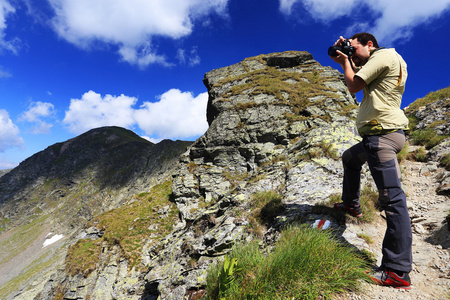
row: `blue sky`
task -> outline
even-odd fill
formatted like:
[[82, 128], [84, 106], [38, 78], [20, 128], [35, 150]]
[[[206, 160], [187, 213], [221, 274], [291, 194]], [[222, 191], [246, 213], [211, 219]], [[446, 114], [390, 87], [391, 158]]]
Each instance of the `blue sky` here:
[[96, 127], [115, 125], [128, 128], [154, 142], [164, 139], [194, 140], [207, 130], [206, 113], [207, 91], [202, 82], [204, 74], [210, 70], [236, 63], [247, 57], [268, 53], [292, 50], [309, 51], [320, 64], [340, 69], [327, 55], [327, 49], [341, 35], [348, 37], [357, 32], [368, 31], [376, 36], [381, 46], [396, 48], [408, 64], [409, 75], [403, 100], [403, 107], [433, 91], [449, 86], [449, 68], [450, 0], [382, 0], [374, 1], [352, 0], [74, 0], [0, 0], [0, 168], [12, 168], [28, 157], [55, 143], [64, 141]]

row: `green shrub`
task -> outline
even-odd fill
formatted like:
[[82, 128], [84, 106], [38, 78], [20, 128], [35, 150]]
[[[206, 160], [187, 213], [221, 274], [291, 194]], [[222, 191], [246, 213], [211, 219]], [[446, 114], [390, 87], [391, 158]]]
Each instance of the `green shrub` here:
[[426, 157], [426, 152], [424, 148], [422, 147], [418, 149], [417, 149], [409, 154], [409, 159], [414, 161], [421, 162], [426, 162], [427, 158]]
[[[234, 279], [224, 292], [225, 299], [330, 299], [334, 294], [358, 290], [361, 280], [369, 280], [365, 272], [369, 265], [354, 249], [339, 243], [331, 231], [322, 231], [306, 226], [290, 227], [283, 231], [272, 252], [264, 255], [259, 249], [257, 240], [251, 243], [237, 245], [233, 250], [231, 255], [237, 262], [234, 274]], [[221, 268], [221, 262], [208, 270], [207, 279], [207, 291], [208, 299], [218, 299], [218, 281]]]

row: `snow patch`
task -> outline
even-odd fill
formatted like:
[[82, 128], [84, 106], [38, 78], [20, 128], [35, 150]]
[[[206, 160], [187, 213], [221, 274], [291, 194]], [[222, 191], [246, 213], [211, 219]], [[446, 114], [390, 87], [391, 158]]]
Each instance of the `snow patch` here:
[[[50, 233], [47, 235], [47, 239], [44, 241], [43, 245], [42, 249], [43, 248], [52, 244], [56, 242], [64, 237], [64, 235], [56, 234], [57, 235], [52, 235], [52, 233]], [[50, 239], [49, 237], [50, 235]]]

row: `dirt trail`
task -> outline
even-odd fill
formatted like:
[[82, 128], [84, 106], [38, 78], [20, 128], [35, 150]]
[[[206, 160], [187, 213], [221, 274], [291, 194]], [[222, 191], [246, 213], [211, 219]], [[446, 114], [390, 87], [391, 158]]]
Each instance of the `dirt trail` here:
[[[410, 274], [412, 285], [411, 290], [403, 290], [369, 284], [364, 284], [363, 293], [346, 295], [338, 299], [348, 299], [352, 300], [363, 299], [397, 299], [450, 300], [450, 232], [445, 219], [450, 210], [450, 197], [436, 194], [439, 175], [443, 173], [443, 169], [438, 168], [436, 163], [424, 163], [405, 161], [402, 165], [402, 182], [406, 191], [409, 211], [412, 222], [413, 236], [413, 269]], [[373, 241], [370, 245], [370, 250], [377, 255], [378, 266], [381, 259], [381, 245], [386, 227], [384, 221], [381, 217], [377, 224], [364, 225], [371, 228], [359, 227], [361, 231], [373, 233], [371, 237]]]

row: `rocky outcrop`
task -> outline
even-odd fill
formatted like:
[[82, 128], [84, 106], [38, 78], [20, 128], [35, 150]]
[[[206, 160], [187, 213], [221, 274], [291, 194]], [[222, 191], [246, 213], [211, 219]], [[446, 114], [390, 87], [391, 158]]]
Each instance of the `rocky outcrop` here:
[[339, 158], [344, 149], [358, 140], [353, 121], [358, 103], [348, 91], [339, 72], [331, 68], [321, 66], [307, 52], [286, 52], [253, 57], [231, 66], [211, 71], [205, 75], [204, 82], [209, 91], [208, 114], [209, 129], [181, 156], [181, 164], [173, 179], [173, 190], [174, 200], [181, 212], [181, 228], [168, 237], [163, 249], [149, 260], [150, 271], [144, 276], [147, 283], [157, 287], [161, 299], [180, 299], [192, 291], [200, 289], [205, 285], [206, 270], [212, 261], [228, 252], [236, 242], [250, 238], [249, 229], [249, 217], [252, 212], [251, 200], [255, 193], [266, 191], [275, 191], [282, 195], [285, 210], [272, 225], [276, 227], [282, 224], [303, 218], [307, 218], [312, 206], [319, 203], [340, 190], [341, 164]]

